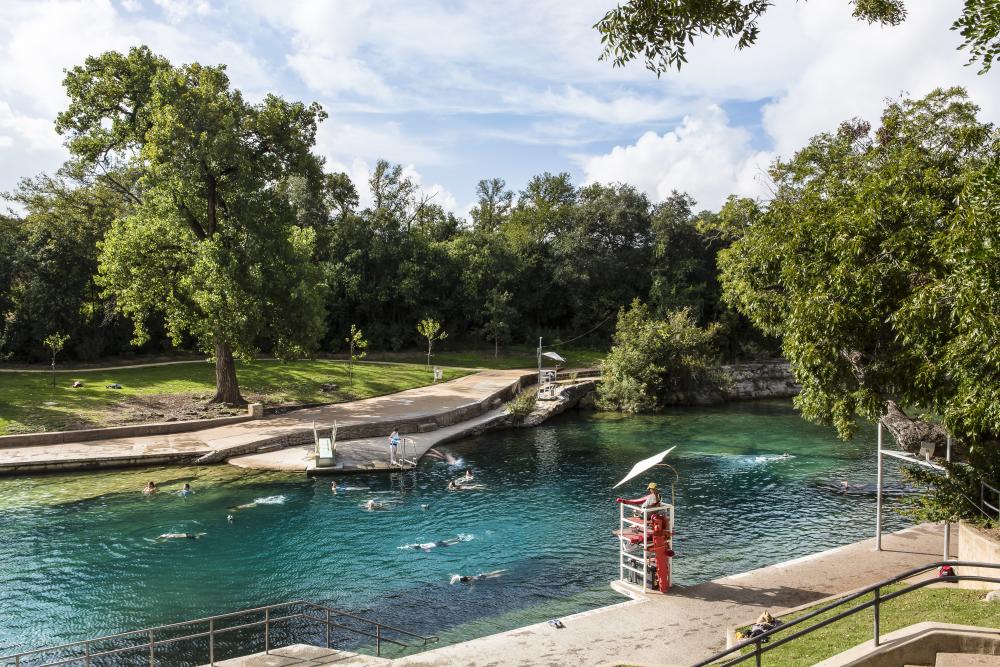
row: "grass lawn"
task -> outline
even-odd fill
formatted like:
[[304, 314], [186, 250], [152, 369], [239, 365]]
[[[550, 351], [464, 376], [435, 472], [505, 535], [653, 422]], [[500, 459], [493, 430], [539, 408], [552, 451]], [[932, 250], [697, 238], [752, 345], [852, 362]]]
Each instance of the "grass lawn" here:
[[[535, 348], [517, 346], [500, 350], [498, 357], [493, 357], [493, 350], [476, 350], [456, 351], [442, 350], [433, 354], [432, 363], [441, 366], [451, 366], [471, 368], [509, 369], [534, 368], [538, 365]], [[565, 369], [596, 367], [606, 355], [607, 352], [589, 349], [561, 348], [557, 352], [566, 359]], [[397, 352], [369, 353], [367, 360], [380, 361], [378, 360], [425, 364], [427, 355], [416, 351]]]
[[[881, 605], [880, 622], [882, 635], [919, 622], [932, 621], [989, 627], [1000, 627], [1000, 604], [980, 602], [986, 592], [959, 589], [950, 584], [946, 587], [921, 589], [902, 596]], [[764, 665], [780, 665], [784, 667], [809, 666], [872, 639], [873, 627], [873, 611], [869, 609], [841, 620], [764, 654], [762, 661]], [[811, 624], [830, 617], [848, 607], [844, 606], [806, 622]], [[780, 617], [786, 622], [811, 610]], [[882, 592], [897, 590], [902, 586], [894, 586]], [[780, 632], [776, 638], [784, 636]], [[754, 664], [752, 660], [745, 664]]]
[[[56, 386], [52, 387], [50, 373], [0, 373], [0, 435], [23, 432], [107, 426], [117, 424], [217, 416], [225, 412], [204, 405], [214, 393], [214, 366], [208, 363], [187, 363], [140, 368], [57, 371]], [[244, 397], [269, 404], [337, 402], [386, 394], [432, 383], [431, 373], [419, 364], [355, 364], [353, 389], [349, 386], [347, 363], [334, 360], [312, 360], [294, 362], [258, 361], [248, 364], [238, 363], [238, 376]], [[444, 368], [444, 380], [450, 380], [468, 374], [468, 370]], [[337, 383], [338, 390], [326, 393], [320, 390], [323, 383]], [[105, 388], [112, 383], [122, 384], [122, 390]], [[85, 385], [75, 389], [70, 386], [76, 379]]]

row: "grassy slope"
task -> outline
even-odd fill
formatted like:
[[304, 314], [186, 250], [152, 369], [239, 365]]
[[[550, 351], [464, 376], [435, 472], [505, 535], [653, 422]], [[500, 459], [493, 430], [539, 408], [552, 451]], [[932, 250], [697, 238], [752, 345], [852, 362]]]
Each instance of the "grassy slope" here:
[[[437, 365], [473, 368], [490, 368], [499, 369], [536, 368], [537, 357], [534, 349], [513, 347], [501, 351], [496, 358], [491, 350], [451, 351], [434, 352], [432, 363]], [[561, 349], [557, 352], [566, 359], [565, 368], [587, 368], [596, 366], [605, 356], [606, 352], [577, 348]], [[416, 351], [393, 353], [371, 353], [368, 359], [423, 364], [426, 360], [426, 355]]]
[[[119, 402], [130, 397], [167, 394], [188, 394], [199, 400], [209, 399], [214, 392], [214, 367], [207, 363], [193, 363], [139, 368], [58, 372], [54, 389], [48, 373], [0, 373], [0, 435], [19, 432], [105, 425]], [[294, 402], [335, 402], [384, 394], [429, 384], [432, 376], [423, 366], [411, 364], [378, 365], [374, 364], [355, 364], [353, 391], [348, 392], [347, 364], [341, 361], [313, 360], [283, 364], [275, 361], [261, 361], [238, 365], [238, 375], [244, 395], [271, 404]], [[332, 394], [319, 392], [321, 383], [337, 383], [343, 390]], [[444, 379], [449, 380], [467, 374], [468, 370], [444, 369]], [[106, 385], [119, 382], [124, 388], [120, 390], [107, 389]], [[84, 387], [73, 389], [70, 385], [75, 380], [84, 381]]]
[[[1000, 604], [980, 602], [985, 592], [959, 589], [952, 586], [945, 588], [922, 589], [905, 595], [882, 605], [880, 617], [882, 635], [919, 622], [932, 621], [989, 627], [1000, 627]], [[873, 613], [870, 609], [839, 621], [766, 653], [763, 658], [764, 664], [781, 665], [785, 667], [809, 666], [872, 639], [873, 625]], [[835, 611], [806, 622], [811, 623], [833, 616]], [[796, 616], [782, 617], [786, 622]], [[836, 609], [841, 612], [845, 607]]]

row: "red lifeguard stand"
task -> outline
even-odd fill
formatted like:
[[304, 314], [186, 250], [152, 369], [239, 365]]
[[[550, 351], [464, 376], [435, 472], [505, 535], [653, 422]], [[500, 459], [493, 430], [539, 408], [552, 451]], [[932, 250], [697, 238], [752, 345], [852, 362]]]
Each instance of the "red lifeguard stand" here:
[[628, 506], [623, 503], [620, 507], [620, 529], [615, 531], [620, 543], [620, 555], [619, 562], [620, 572], [619, 583], [626, 588], [645, 594], [649, 592], [666, 593], [670, 588], [673, 551], [674, 506], [662, 503], [654, 506], [644, 507]]

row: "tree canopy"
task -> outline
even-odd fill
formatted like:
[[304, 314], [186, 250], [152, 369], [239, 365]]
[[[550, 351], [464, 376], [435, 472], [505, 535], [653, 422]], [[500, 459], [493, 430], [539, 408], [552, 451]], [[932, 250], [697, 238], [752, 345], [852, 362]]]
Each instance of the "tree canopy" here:
[[921, 100], [904, 99], [888, 104], [876, 129], [857, 119], [816, 137], [790, 160], [776, 163], [770, 172], [778, 191], [768, 205], [732, 200], [721, 214], [743, 235], [719, 256], [725, 298], [765, 332], [781, 337], [783, 349], [804, 389], [795, 402], [807, 419], [834, 425], [844, 437], [853, 433], [858, 415], [872, 420], [884, 416], [888, 400], [939, 416], [950, 431], [973, 448], [984, 442], [995, 446], [1000, 427], [1000, 354], [996, 334], [1000, 320], [1000, 288], [994, 267], [1000, 266], [997, 197], [1000, 145], [992, 125], [977, 120], [978, 109], [961, 89], [937, 90]]
[[217, 402], [242, 403], [232, 356], [250, 357], [265, 336], [280, 357], [296, 356], [316, 346], [324, 328], [322, 279], [311, 260], [316, 231], [298, 225], [297, 214], [281, 185], [294, 176], [322, 188], [322, 163], [312, 152], [317, 124], [326, 116], [320, 107], [268, 96], [260, 103], [250, 104], [229, 83], [224, 67], [207, 67], [197, 64], [175, 66], [143, 46], [123, 54], [110, 51], [68, 71], [64, 83], [70, 102], [55, 124], [76, 160], [99, 181], [117, 189], [127, 201], [127, 210], [113, 221], [101, 245], [98, 281], [119, 309], [133, 320], [138, 344], [149, 337], [148, 323], [154, 314], [162, 316], [168, 334], [176, 344], [189, 335], [216, 359]]
[[[774, 4], [773, 0], [628, 0], [606, 13], [594, 26], [600, 33], [604, 49], [599, 59], [610, 60], [618, 68], [638, 59], [658, 76], [673, 68], [680, 69], [687, 60], [687, 47], [704, 36], [736, 38], [738, 49], [745, 49], [756, 43], [760, 33], [759, 20]], [[981, 67], [980, 73], [986, 73], [1000, 50], [1000, 7], [995, 0], [965, 0], [963, 13], [950, 28], [959, 31], [965, 41], [959, 48], [969, 50], [970, 64], [978, 62]], [[905, 21], [907, 13], [905, 0], [847, 0], [853, 16], [859, 20], [893, 26]]]

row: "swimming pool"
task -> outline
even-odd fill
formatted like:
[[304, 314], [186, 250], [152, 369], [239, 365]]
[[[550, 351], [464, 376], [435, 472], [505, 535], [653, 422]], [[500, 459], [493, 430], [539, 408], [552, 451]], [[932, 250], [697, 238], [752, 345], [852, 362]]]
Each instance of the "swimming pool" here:
[[[401, 627], [458, 641], [623, 600], [606, 586], [617, 574], [616, 562], [614, 485], [636, 461], [676, 443], [671, 459], [680, 476], [677, 491], [676, 581], [684, 583], [703, 581], [872, 536], [875, 498], [863, 488], [846, 496], [837, 489], [843, 479], [858, 484], [874, 482], [874, 429], [864, 429], [852, 443], [838, 442], [830, 430], [807, 424], [785, 402], [758, 402], [703, 409], [677, 410], [662, 416], [570, 415], [536, 428], [487, 434], [440, 448], [461, 460], [458, 466], [430, 460], [403, 476], [352, 476], [341, 479], [351, 489], [333, 496], [327, 479], [288, 474], [256, 473], [226, 466], [89, 473], [0, 480], [0, 654], [293, 599], [306, 599], [365, 614]], [[448, 492], [447, 481], [457, 476], [470, 465], [484, 490]], [[506, 569], [504, 576], [468, 585], [450, 585], [450, 576]], [[408, 544], [445, 540], [460, 535], [463, 541], [425, 551], [405, 548]], [[154, 541], [162, 533], [205, 533], [200, 539]], [[149, 499], [138, 492], [149, 478], [165, 489]], [[365, 511], [361, 506], [371, 498], [384, 505], [384, 511]], [[906, 521], [889, 512], [886, 528], [901, 528]], [[193, 484], [194, 496], [175, 496], [185, 481]], [[624, 488], [638, 496], [646, 476]], [[662, 472], [652, 477], [667, 490], [670, 476]], [[257, 505], [233, 512], [231, 507], [256, 501]]]

